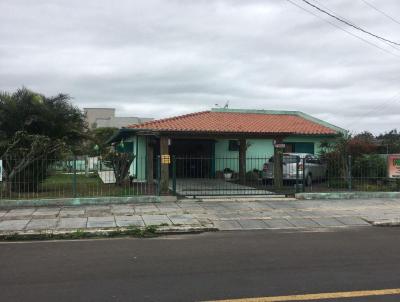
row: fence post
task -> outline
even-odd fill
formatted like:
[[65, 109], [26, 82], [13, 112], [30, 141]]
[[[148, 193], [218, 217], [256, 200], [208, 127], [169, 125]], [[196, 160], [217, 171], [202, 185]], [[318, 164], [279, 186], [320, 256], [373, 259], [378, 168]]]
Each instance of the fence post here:
[[161, 175], [160, 171], [161, 167], [161, 161], [160, 156], [161, 155], [157, 156], [157, 168], [156, 166], [157, 172], [157, 195], [160, 196], [160, 192], [161, 188], [160, 183]]
[[173, 194], [176, 195], [176, 159], [174, 155], [172, 158], [172, 173], [173, 181], [172, 186]]
[[74, 156], [73, 161], [73, 197], [76, 198], [77, 196], [77, 182], [76, 165], [76, 156]]
[[351, 155], [348, 155], [348, 188], [350, 192], [352, 189], [352, 159]]
[[302, 174], [302, 191], [305, 192], [306, 182], [305, 174], [306, 168], [305, 163], [306, 165], [306, 161], [305, 156], [302, 160], [303, 171]]
[[299, 191], [299, 164], [300, 158], [296, 158], [296, 182], [295, 186], [296, 184], [295, 192], [298, 193]]

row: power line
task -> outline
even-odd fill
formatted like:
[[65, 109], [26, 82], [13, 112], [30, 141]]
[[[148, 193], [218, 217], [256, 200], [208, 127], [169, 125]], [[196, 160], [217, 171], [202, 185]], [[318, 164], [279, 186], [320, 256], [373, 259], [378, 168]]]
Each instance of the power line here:
[[329, 16], [345, 24], [358, 30], [376, 38], [389, 43], [400, 46], [400, 43], [398, 43], [388, 39], [375, 34], [360, 27], [337, 16], [333, 14], [332, 14], [316, 5], [306, 0], [300, 0], [302, 1], [308, 5]]
[[[350, 23], [355, 26], [357, 26], [348, 19], [339, 14], [328, 7], [320, 2], [316, 0], [313, 1], [319, 4], [319, 5], [329, 11], [333, 14], [337, 14], [335, 15]], [[384, 42], [385, 44], [398, 51], [400, 51], [400, 48], [399, 50], [398, 46], [391, 44], [387, 42]]]
[[369, 45], [379, 49], [389, 54], [397, 57], [400, 58], [400, 55], [398, 55], [382, 47], [355, 34], [343, 28], [336, 24], [325, 19], [311, 11], [290, 0], [285, 0], [287, 1], [293, 5], [314, 16], [331, 25], [352, 36], [356, 38]]
[[383, 15], [390, 19], [394, 22], [400, 25], [400, 21], [399, 21], [390, 15], [385, 12], [381, 10], [377, 7], [370, 3], [365, 0], [360, 0], [363, 2], [368, 6], [377, 11]]
[[358, 116], [358, 118], [357, 119], [353, 119], [351, 123], [346, 124], [344, 127], [346, 128], [350, 126], [350, 125], [354, 127], [355, 125], [359, 125], [362, 120], [370, 114], [375, 112], [375, 113], [379, 112], [383, 109], [390, 103], [398, 101], [400, 101], [399, 96], [400, 98], [400, 91], [399, 91], [390, 98], [388, 99], [384, 102], [372, 108], [363, 114]]

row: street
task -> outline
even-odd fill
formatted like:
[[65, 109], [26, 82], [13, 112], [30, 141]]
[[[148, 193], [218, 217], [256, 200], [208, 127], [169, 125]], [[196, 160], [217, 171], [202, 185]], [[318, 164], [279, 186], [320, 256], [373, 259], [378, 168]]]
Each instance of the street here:
[[[0, 301], [198, 301], [279, 296], [288, 296], [296, 294], [306, 294], [391, 289], [400, 288], [400, 230], [396, 228], [361, 227], [312, 231], [302, 230], [271, 230], [219, 232], [194, 235], [168, 236], [150, 239], [133, 239], [129, 238], [92, 240], [0, 243], [1, 270], [0, 277]], [[399, 301], [400, 295], [386, 295], [348, 299], [333, 299], [328, 301]]]

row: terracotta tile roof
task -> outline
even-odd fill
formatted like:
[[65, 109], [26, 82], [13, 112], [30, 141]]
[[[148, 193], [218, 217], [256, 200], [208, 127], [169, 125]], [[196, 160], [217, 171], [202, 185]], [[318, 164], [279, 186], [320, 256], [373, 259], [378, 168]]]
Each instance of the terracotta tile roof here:
[[141, 124], [128, 126], [128, 128], [135, 129], [141, 129], [164, 132], [184, 132], [229, 133], [277, 134], [291, 134], [314, 135], [331, 135], [339, 133], [332, 127], [326, 126], [322, 121], [317, 123], [316, 119], [303, 117], [306, 116], [298, 112], [278, 113], [259, 113], [255, 112], [225, 111], [208, 111], [200, 112], [169, 118], [151, 121]]

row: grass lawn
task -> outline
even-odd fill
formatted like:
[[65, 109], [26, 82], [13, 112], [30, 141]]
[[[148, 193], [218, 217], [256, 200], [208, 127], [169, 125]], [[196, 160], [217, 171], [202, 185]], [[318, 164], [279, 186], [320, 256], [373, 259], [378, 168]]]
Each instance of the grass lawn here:
[[[74, 195], [73, 174], [58, 173], [47, 178], [44, 182], [39, 185], [39, 189], [35, 192], [24, 192], [24, 190], [20, 190], [20, 192], [6, 192], [0, 189], [0, 199], [26, 199], [49, 198], [60, 198], [83, 197], [95, 197], [118, 196], [147, 195], [151, 195], [155, 194], [156, 190], [154, 185], [149, 185], [146, 183], [132, 183], [127, 182], [121, 186], [118, 186], [114, 184], [104, 184], [100, 178], [96, 175], [92, 173], [88, 178], [83, 174], [76, 174], [76, 192]], [[21, 188], [24, 186], [21, 183]]]

